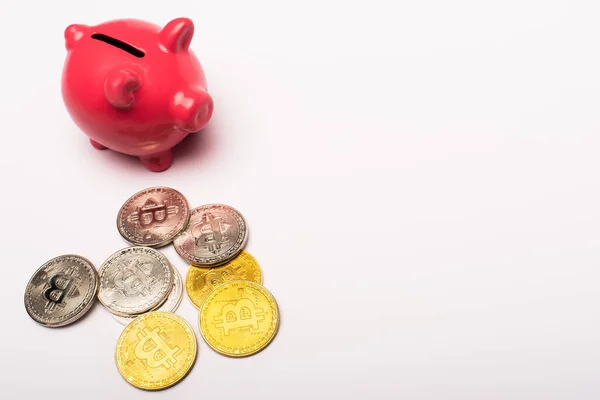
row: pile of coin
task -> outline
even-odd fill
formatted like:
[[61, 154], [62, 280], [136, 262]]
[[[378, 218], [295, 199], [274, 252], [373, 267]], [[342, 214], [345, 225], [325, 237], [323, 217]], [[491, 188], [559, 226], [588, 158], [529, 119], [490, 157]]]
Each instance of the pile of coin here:
[[262, 284], [262, 272], [256, 259], [245, 250], [248, 236], [247, 222], [240, 212], [229, 206], [221, 204], [204, 205], [190, 210], [187, 199], [178, 191], [167, 187], [156, 187], [143, 190], [130, 197], [118, 211], [117, 230], [131, 245], [109, 256], [97, 271], [90, 261], [78, 255], [63, 255], [48, 261], [35, 272], [25, 290], [25, 308], [33, 320], [47, 327], [58, 327], [73, 323], [88, 311], [97, 297], [104, 307], [121, 323], [126, 325], [117, 342], [115, 357], [118, 370], [129, 383], [139, 388], [150, 390], [161, 389], [171, 386], [183, 379], [192, 368], [197, 354], [196, 336], [190, 324], [175, 313], [183, 296], [183, 283], [178, 271], [158, 248], [172, 243], [176, 251], [189, 265], [185, 285], [189, 299], [199, 311], [199, 330], [206, 343], [215, 351], [233, 357], [242, 357], [257, 353], [271, 342], [279, 328], [279, 310], [274, 297]]

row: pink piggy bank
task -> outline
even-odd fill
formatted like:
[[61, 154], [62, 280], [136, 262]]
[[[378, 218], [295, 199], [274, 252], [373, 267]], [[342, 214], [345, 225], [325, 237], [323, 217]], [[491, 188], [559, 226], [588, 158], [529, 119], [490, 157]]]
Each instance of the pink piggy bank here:
[[194, 23], [188, 18], [177, 18], [163, 27], [135, 19], [114, 20], [94, 26], [72, 24], [66, 28], [64, 35], [68, 52], [62, 75], [62, 93], [65, 105], [73, 121], [89, 138], [92, 145], [98, 149], [107, 149], [138, 157], [147, 169], [157, 172], [166, 170], [172, 163], [172, 149], [188, 135], [205, 127], [213, 114], [213, 101], [207, 90], [205, 74], [197, 58], [189, 47], [194, 33]]

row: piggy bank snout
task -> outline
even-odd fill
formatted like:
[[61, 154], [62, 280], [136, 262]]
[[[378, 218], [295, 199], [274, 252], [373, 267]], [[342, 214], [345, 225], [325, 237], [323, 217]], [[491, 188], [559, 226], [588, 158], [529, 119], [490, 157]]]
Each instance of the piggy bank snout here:
[[206, 92], [206, 96], [198, 102], [198, 106], [195, 111], [191, 127], [193, 133], [194, 132], [199, 131], [205, 127], [208, 123], [212, 115], [213, 111], [213, 101], [210, 95], [209, 96]]
[[174, 118], [178, 127], [183, 130], [189, 132], [197, 132], [204, 128], [208, 123], [212, 116], [214, 105], [212, 97], [204, 90], [198, 89], [193, 91], [179, 92], [174, 96], [174, 100], [171, 109]]

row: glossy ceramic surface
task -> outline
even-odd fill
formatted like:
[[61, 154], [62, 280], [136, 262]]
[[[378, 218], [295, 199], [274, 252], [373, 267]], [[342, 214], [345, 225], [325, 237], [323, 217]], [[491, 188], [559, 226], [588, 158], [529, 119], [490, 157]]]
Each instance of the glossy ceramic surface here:
[[73, 121], [90, 139], [91, 144], [98, 149], [108, 149], [138, 157], [149, 170], [157, 172], [167, 169], [172, 163], [172, 148], [178, 144], [189, 134], [201, 130], [209, 121], [213, 112], [213, 100], [207, 91], [206, 78], [200, 62], [189, 47], [194, 33], [194, 23], [188, 18], [178, 18], [161, 27], [151, 23], [134, 19], [113, 20], [94, 26], [74, 24], [67, 27], [65, 31], [67, 54], [62, 77], [62, 93], [65, 105]]

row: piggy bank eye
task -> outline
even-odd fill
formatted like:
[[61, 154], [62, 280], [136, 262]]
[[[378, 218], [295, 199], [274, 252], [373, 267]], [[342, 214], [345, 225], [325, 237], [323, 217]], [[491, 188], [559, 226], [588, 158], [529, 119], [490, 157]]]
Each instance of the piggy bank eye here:
[[140, 50], [129, 44], [115, 38], [99, 33], [95, 33], [91, 35], [91, 38], [101, 41], [118, 48], [138, 58], [144, 57], [144, 52]]

